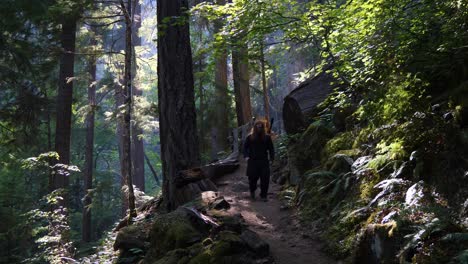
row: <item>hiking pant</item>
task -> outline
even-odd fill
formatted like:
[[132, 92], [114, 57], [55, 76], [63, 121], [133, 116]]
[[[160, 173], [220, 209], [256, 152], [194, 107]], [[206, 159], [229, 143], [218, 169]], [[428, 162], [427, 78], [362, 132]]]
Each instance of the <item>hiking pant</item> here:
[[254, 192], [257, 188], [257, 183], [260, 178], [260, 191], [261, 189], [260, 196], [262, 198], [266, 198], [268, 193], [270, 175], [269, 160], [253, 160], [249, 159], [247, 167], [247, 174], [249, 181], [250, 192]]

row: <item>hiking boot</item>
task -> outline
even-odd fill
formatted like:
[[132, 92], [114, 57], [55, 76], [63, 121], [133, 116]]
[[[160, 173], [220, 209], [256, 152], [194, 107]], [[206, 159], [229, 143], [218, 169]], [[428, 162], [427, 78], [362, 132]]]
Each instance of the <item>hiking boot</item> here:
[[253, 200], [255, 200], [255, 192], [250, 192], [250, 198]]

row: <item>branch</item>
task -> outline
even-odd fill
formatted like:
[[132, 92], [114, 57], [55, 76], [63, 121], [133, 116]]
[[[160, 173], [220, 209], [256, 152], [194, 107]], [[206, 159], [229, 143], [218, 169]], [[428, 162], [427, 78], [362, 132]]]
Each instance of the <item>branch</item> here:
[[92, 27], [105, 27], [121, 22], [125, 21], [122, 19], [120, 19], [118, 20], [103, 24], [92, 24], [88, 23], [85, 21], [84, 20], [84, 24]]
[[103, 16], [98, 16], [96, 17], [88, 16], [82, 18], [86, 19], [105, 19], [110, 18], [119, 17], [123, 15], [122, 13], [118, 13], [120, 14], [113, 15]]

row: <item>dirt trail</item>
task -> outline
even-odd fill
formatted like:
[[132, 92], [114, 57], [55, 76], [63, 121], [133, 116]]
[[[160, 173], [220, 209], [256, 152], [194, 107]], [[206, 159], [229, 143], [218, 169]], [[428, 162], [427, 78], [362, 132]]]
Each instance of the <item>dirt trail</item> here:
[[219, 186], [219, 190], [225, 198], [231, 205], [229, 212], [233, 214], [241, 214], [250, 228], [256, 232], [270, 245], [270, 249], [276, 264], [329, 264], [338, 262], [328, 257], [320, 251], [322, 244], [318, 240], [314, 239], [314, 235], [308, 230], [300, 226], [294, 211], [295, 210], [282, 208], [282, 203], [277, 196], [280, 190], [280, 186], [270, 182], [270, 190], [268, 194], [269, 202], [265, 202], [258, 200], [252, 201], [249, 196], [248, 182], [245, 174], [246, 164], [242, 163], [240, 168], [233, 173], [226, 175], [216, 182]]

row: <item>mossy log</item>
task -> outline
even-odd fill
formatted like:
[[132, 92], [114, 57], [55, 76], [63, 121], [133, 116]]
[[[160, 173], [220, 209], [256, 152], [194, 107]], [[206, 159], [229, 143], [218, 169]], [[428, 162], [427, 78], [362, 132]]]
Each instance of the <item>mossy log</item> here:
[[305, 129], [311, 122], [313, 117], [317, 115], [317, 106], [325, 100], [328, 96], [338, 85], [333, 83], [334, 79], [330, 74], [323, 72], [307, 80], [302, 83], [285, 97], [283, 105], [283, 116], [284, 128], [288, 134], [295, 134]]

